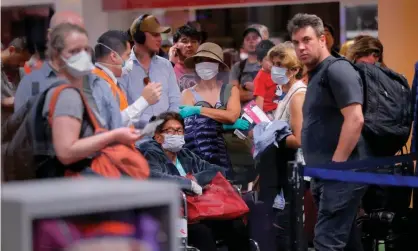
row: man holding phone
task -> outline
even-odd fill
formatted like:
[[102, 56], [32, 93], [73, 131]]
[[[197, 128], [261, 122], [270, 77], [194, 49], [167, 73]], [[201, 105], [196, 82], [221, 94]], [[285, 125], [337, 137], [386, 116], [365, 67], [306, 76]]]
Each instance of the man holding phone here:
[[185, 59], [192, 56], [196, 54], [197, 50], [200, 45], [201, 39], [201, 34], [193, 27], [188, 25], [184, 25], [177, 30], [173, 37], [174, 44], [173, 48], [176, 60], [174, 68], [178, 84], [180, 91], [193, 87], [197, 82], [199, 78], [195, 73], [193, 69], [192, 70], [185, 67], [184, 62]]
[[130, 34], [134, 42], [134, 45], [130, 54], [128, 64], [124, 68], [126, 72], [118, 81], [127, 96], [128, 105], [131, 105], [143, 95], [145, 88], [149, 85], [161, 86], [161, 95], [158, 102], [146, 108], [141, 115], [138, 121], [134, 123], [136, 128], [143, 128], [149, 121], [150, 117], [169, 111], [178, 111], [180, 103], [180, 93], [175, 74], [172, 65], [168, 60], [157, 55], [160, 49], [162, 41], [161, 33], [169, 33], [172, 28], [161, 26], [155, 16], [146, 14], [135, 19], [130, 28]]

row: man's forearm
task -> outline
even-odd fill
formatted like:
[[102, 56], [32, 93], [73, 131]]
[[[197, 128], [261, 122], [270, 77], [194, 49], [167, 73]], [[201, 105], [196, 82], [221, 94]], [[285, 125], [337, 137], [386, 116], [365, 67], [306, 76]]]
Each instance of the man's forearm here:
[[358, 142], [362, 131], [363, 125], [363, 121], [357, 120], [345, 120], [342, 126], [338, 144], [333, 156], [332, 161], [338, 162], [342, 162], [347, 161]]

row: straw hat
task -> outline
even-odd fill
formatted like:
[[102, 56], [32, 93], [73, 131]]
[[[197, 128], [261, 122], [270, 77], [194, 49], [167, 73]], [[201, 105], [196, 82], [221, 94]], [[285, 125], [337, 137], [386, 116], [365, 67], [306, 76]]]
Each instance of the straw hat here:
[[187, 58], [184, 63], [187, 68], [194, 69], [196, 64], [195, 62], [196, 58], [208, 58], [216, 61], [219, 62], [221, 70], [228, 71], [229, 67], [223, 62], [223, 52], [221, 47], [214, 43], [208, 42], [200, 45], [195, 55]]

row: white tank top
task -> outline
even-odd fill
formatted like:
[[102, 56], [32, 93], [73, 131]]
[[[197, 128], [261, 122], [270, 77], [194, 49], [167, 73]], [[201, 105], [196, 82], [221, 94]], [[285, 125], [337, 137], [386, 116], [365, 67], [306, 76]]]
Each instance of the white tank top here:
[[[292, 99], [295, 94], [300, 93], [306, 93], [307, 87], [302, 81], [298, 81], [293, 84], [293, 85], [283, 99], [279, 103], [274, 115], [274, 119], [277, 120], [282, 120], [287, 122], [290, 123], [291, 114], [290, 113], [290, 104]], [[296, 154], [296, 160], [300, 163], [305, 164], [301, 148], [300, 150], [299, 148]]]
[[289, 90], [287, 94], [285, 96], [279, 103], [274, 115], [274, 119], [277, 120], [283, 120], [287, 122], [290, 122], [290, 115], [291, 117], [290, 110], [290, 104], [292, 99], [295, 94], [300, 93], [305, 93], [307, 89], [307, 87], [302, 81], [298, 81], [294, 83], [294, 84]]

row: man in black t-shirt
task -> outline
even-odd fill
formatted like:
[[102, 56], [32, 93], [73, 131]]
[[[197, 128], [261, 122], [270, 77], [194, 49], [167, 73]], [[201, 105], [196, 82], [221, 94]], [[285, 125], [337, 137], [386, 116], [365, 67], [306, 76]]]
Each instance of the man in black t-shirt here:
[[[303, 109], [302, 146], [304, 157], [307, 165], [332, 163], [360, 159], [366, 157], [366, 146], [361, 134], [364, 121], [362, 110], [363, 96], [361, 80], [359, 75], [349, 62], [343, 61], [332, 62], [335, 58], [330, 53], [326, 46], [326, 40], [324, 34], [324, 26], [322, 20], [314, 15], [298, 14], [288, 23], [288, 29], [298, 57], [307, 68], [309, 72], [309, 82]], [[318, 207], [318, 218], [315, 228], [315, 235], [314, 242], [316, 251], [325, 251], [362, 250], [361, 240], [355, 238], [355, 220], [358, 208], [367, 186], [327, 180], [313, 179], [311, 189]], [[331, 64], [325, 73], [325, 68]]]

